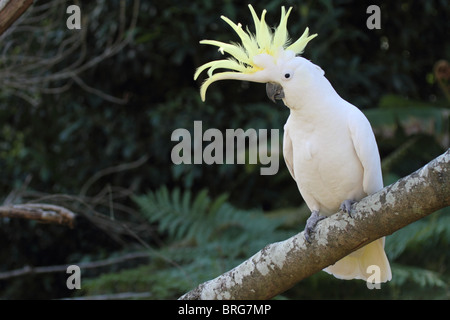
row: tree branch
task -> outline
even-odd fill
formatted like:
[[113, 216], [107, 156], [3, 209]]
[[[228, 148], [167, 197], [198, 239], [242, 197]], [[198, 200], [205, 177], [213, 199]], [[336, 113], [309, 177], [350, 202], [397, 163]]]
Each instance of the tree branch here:
[[[0, 272], [0, 280], [3, 280], [26, 275], [37, 274], [45, 274], [59, 272], [65, 272], [70, 264], [64, 264], [66, 265], [42, 266], [39, 267], [25, 266], [23, 268], [2, 272]], [[84, 270], [86, 269], [97, 268], [117, 264], [133, 259], [144, 258], [149, 258], [150, 254], [147, 252], [137, 252], [133, 253], [130, 253], [114, 258], [103, 260], [89, 262], [71, 263], [78, 266]]]
[[48, 204], [42, 204], [34, 203], [32, 204], [26, 204], [14, 205], [0, 206], [0, 217], [19, 218], [35, 220], [46, 223], [53, 223], [67, 225], [73, 229], [76, 215], [69, 210], [60, 206]]
[[[88, 47], [89, 15], [83, 15], [81, 21], [81, 30], [68, 30], [63, 22], [67, 1], [59, 0], [35, 4], [27, 13], [25, 17], [13, 25], [5, 25], [4, 17], [10, 18], [12, 8], [33, 4], [33, 0], [14, 0], [7, 3], [4, 9], [0, 11], [0, 34], [10, 27], [0, 39], [0, 59], [2, 63], [0, 70], [0, 76], [3, 85], [2, 90], [27, 101], [34, 106], [38, 106], [41, 102], [41, 94], [58, 94], [67, 90], [76, 82], [82, 89], [112, 103], [125, 104], [128, 100], [126, 93], [122, 98], [115, 97], [89, 85], [81, 78], [81, 74], [122, 51], [133, 39], [140, 8], [140, 0], [133, 0], [132, 6], [127, 5], [127, 1], [120, 0], [118, 6], [118, 25], [104, 36], [108, 40], [101, 53], [89, 54]], [[104, 3], [95, 4], [95, 11], [108, 9]], [[131, 17], [127, 20], [127, 11], [131, 7]], [[0, 9], [2, 3], [6, 0], [0, 0]], [[27, 41], [23, 42], [24, 37]]]
[[11, 2], [0, 1], [4, 7], [0, 7], [0, 35], [12, 25], [26, 10], [33, 2], [33, 0], [16, 0]]
[[440, 209], [450, 205], [450, 148], [445, 153], [415, 172], [378, 192], [365, 198], [353, 205], [352, 216], [339, 212], [319, 223], [312, 244], [306, 243], [302, 232], [284, 241], [270, 244], [240, 265], [216, 278], [201, 284], [196, 288], [179, 298], [183, 300], [208, 299], [267, 299], [275, 296], [285, 291], [298, 282], [318, 272], [359, 248], [381, 237], [386, 236]]

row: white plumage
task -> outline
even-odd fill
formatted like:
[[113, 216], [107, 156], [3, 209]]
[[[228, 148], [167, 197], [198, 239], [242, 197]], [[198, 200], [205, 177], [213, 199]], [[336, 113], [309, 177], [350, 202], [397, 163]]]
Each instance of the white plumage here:
[[[324, 76], [323, 70], [302, 57], [294, 57], [290, 63], [290, 77], [286, 80], [282, 71], [277, 82], [283, 87], [284, 96], [283, 101], [290, 109], [290, 115], [284, 127], [283, 155], [287, 166], [298, 187], [301, 194], [312, 213], [316, 211], [321, 215], [328, 216], [338, 211], [343, 201], [348, 200], [357, 201], [368, 195], [379, 191], [383, 186], [379, 154], [373, 131], [367, 119], [359, 109], [342, 99]], [[384, 238], [377, 240], [347, 256], [325, 270], [341, 279], [361, 279], [366, 280], [371, 273], [367, 273], [367, 268], [371, 265], [377, 265], [381, 271], [381, 283], [391, 279], [390, 266], [384, 251]]]

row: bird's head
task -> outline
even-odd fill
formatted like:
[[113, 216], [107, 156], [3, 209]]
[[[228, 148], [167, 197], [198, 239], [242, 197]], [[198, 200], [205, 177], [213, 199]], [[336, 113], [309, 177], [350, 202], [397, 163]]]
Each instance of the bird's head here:
[[[255, 25], [255, 35], [245, 32], [240, 24], [236, 24], [224, 16], [220, 17], [231, 26], [241, 39], [242, 44], [225, 43], [213, 40], [203, 40], [199, 43], [217, 46], [222, 54], [226, 52], [232, 56], [227, 59], [212, 61], [201, 66], [195, 71], [194, 80], [207, 68], [209, 78], [202, 84], [200, 92], [202, 101], [205, 101], [206, 91], [210, 84], [216, 81], [229, 79], [265, 83], [267, 94], [271, 100], [284, 99], [285, 103], [295, 98], [296, 92], [294, 88], [303, 82], [307, 82], [310, 75], [319, 72], [324, 73], [321, 69], [298, 55], [302, 53], [308, 42], [318, 35], [316, 33], [310, 36], [308, 27], [298, 40], [291, 43], [288, 36], [287, 27], [287, 21], [292, 8], [286, 12], [285, 8], [281, 7], [281, 18], [279, 26], [272, 32], [265, 22], [266, 9], [262, 13], [260, 20], [251, 5], [249, 6]], [[213, 73], [217, 69], [228, 69], [233, 71]]]

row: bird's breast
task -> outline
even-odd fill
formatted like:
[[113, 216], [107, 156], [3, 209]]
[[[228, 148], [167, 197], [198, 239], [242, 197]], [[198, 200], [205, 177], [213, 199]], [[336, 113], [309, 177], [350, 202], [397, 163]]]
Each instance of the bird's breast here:
[[315, 145], [313, 141], [307, 140], [304, 143], [304, 151], [303, 158], [304, 156], [304, 161], [311, 161], [317, 154], [317, 146]]
[[306, 193], [317, 200], [322, 208], [327, 211], [332, 211], [337, 209], [342, 201], [349, 199], [360, 197], [362, 191], [363, 169], [354, 149], [353, 144], [349, 135], [332, 129], [321, 128], [320, 130], [313, 130], [309, 131], [299, 130], [296, 132], [290, 132], [291, 136], [293, 151], [293, 166], [297, 184], [302, 194]]

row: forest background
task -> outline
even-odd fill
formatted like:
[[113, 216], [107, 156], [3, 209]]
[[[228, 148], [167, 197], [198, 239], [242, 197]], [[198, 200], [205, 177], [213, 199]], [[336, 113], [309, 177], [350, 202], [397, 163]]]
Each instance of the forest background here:
[[[266, 98], [264, 85], [229, 81], [210, 86], [205, 104], [200, 100], [199, 87], [204, 78], [193, 81], [196, 66], [221, 57], [215, 48], [198, 44], [203, 39], [238, 41], [233, 31], [219, 16], [223, 15], [254, 30], [247, 4], [251, 2], [259, 15], [264, 8], [268, 10], [266, 20], [270, 26], [278, 25], [281, 5], [293, 8], [288, 24], [289, 34], [296, 39], [307, 26], [320, 35], [307, 46], [304, 56], [323, 68], [337, 92], [364, 112], [374, 128], [381, 156], [385, 186], [413, 172], [449, 148], [450, 74], [449, 60], [450, 2], [443, 0], [421, 1], [408, 0], [367, 2], [354, 0], [284, 1], [152, 1], [146, 0], [72, 1], [81, 8], [82, 28], [71, 30], [66, 26], [68, 1], [37, 1], [0, 39], [0, 202], [4, 205], [42, 202], [64, 206], [78, 215], [74, 228], [11, 218], [0, 218], [0, 299], [37, 299], [81, 297], [172, 299], [232, 268], [271, 242], [282, 240], [302, 230], [309, 213], [279, 153], [280, 170], [276, 175], [260, 176], [260, 165], [174, 165], [171, 160], [171, 133], [179, 127], [192, 131], [194, 121], [201, 120], [204, 129], [282, 129], [290, 111], [280, 103], [275, 105]], [[445, 208], [386, 237], [386, 251], [392, 265], [393, 279], [379, 290], [369, 290], [363, 281], [341, 281], [321, 272], [299, 283], [276, 299], [366, 298], [371, 299], [448, 299], [450, 295], [450, 209]], [[69, 290], [66, 285], [67, 273], [58, 266], [77, 264], [82, 268], [81, 290]], [[381, 10], [381, 29], [367, 29], [369, 4], [377, 4]], [[50, 267], [38, 272], [31, 267]]]

